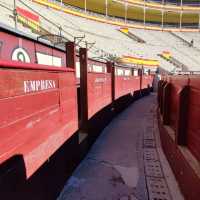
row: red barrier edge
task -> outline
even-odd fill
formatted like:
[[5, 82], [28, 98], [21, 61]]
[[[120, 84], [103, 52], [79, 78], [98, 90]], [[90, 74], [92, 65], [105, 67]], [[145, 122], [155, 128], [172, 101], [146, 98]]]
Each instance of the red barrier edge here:
[[76, 71], [72, 68], [61, 67], [57, 67], [46, 65], [35, 64], [29, 63], [25, 63], [17, 61], [10, 61], [4, 60], [0, 60], [0, 68], [5, 68], [18, 69], [39, 70], [55, 71], [64, 72], [72, 72]]

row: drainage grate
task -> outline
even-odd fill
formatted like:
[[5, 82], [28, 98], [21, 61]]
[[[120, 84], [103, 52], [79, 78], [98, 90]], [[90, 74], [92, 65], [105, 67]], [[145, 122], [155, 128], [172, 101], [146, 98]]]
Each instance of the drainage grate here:
[[147, 176], [156, 177], [163, 177], [163, 174], [161, 169], [160, 162], [158, 161], [145, 160], [144, 162], [145, 166], [145, 173]]
[[152, 139], [144, 139], [144, 147], [156, 148], [155, 147], [155, 141]]
[[145, 132], [153, 132], [154, 128], [152, 125], [152, 122], [151, 125], [147, 125], [145, 128]]
[[147, 185], [149, 193], [149, 200], [171, 200], [171, 196], [170, 196], [168, 188], [166, 183], [164, 179], [162, 178], [157, 178], [147, 177]]
[[154, 139], [154, 135], [153, 132], [149, 131], [150, 132], [145, 132], [144, 137], [145, 140], [150, 140], [148, 139], [153, 140]]
[[155, 148], [144, 148], [144, 160], [148, 160], [157, 161], [158, 160], [158, 156], [157, 152]]

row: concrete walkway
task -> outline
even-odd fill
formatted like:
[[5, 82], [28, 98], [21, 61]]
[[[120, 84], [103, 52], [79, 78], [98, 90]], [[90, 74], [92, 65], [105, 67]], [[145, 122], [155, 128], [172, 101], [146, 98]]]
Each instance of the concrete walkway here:
[[155, 200], [181, 200], [183, 199], [173, 175], [160, 146], [160, 143], [156, 117], [156, 97], [154, 93], [149, 96], [141, 99], [135, 102], [111, 122], [101, 135], [93, 146], [91, 150], [83, 161], [75, 171], [67, 183], [59, 197], [58, 200], [146, 200], [150, 199]]

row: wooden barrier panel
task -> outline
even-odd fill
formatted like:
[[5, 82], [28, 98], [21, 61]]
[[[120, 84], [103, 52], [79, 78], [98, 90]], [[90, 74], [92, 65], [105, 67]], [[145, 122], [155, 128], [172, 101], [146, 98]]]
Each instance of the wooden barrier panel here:
[[[13, 66], [5, 65], [6, 61], [0, 64], [0, 108], [1, 112], [0, 119], [0, 128], [1, 132], [0, 141], [0, 163], [1, 163], [16, 155], [23, 155], [26, 168], [27, 177], [30, 177], [55, 151], [78, 129], [77, 108], [77, 103], [75, 79], [75, 72], [71, 69], [60, 70], [49, 67], [50, 71], [45, 68], [41, 70], [42, 66], [36, 65], [32, 66], [25, 64], [14, 62]], [[35, 70], [29, 68], [35, 66]]]
[[90, 118], [96, 113], [112, 102], [111, 83], [111, 73], [101, 73], [89, 72], [88, 75], [88, 118]]
[[169, 82], [171, 83], [170, 98], [170, 107], [169, 124], [175, 132], [177, 129], [177, 124], [178, 114], [179, 108], [178, 110], [179, 104], [179, 97], [178, 93], [181, 91], [184, 86], [188, 85], [188, 78], [187, 76], [183, 77], [176, 76], [172, 76], [171, 78], [170, 76]]
[[133, 76], [132, 71], [132, 69], [130, 68], [115, 67], [115, 99], [119, 99], [118, 98], [126, 95], [129, 94], [133, 95], [134, 91], [136, 91], [140, 90], [140, 76]]
[[179, 145], [187, 145], [196, 158], [200, 160], [199, 154], [200, 150], [199, 125], [198, 120], [200, 116], [199, 111], [199, 106], [200, 80], [200, 76], [196, 75], [197, 76], [193, 75], [189, 76], [172, 76], [168, 78], [168, 81], [165, 85], [163, 89], [163, 94], [158, 94], [162, 96], [162, 101], [160, 107], [164, 111], [160, 113], [163, 114], [163, 123], [170, 126], [175, 132], [176, 143]]
[[[179, 76], [170, 76], [165, 79], [167, 82], [163, 90], [163, 103], [159, 107], [161, 108], [163, 104], [163, 119], [158, 111], [158, 120], [162, 144], [165, 153], [169, 161], [178, 181], [182, 191], [186, 199], [197, 200], [199, 199], [200, 191], [200, 168], [199, 164], [200, 160], [200, 126], [199, 122], [200, 116], [200, 75]], [[159, 91], [158, 99], [162, 95]], [[161, 86], [162, 82], [160, 82], [159, 87]], [[174, 131], [170, 130], [170, 126]]]
[[199, 121], [200, 117], [200, 77], [199, 75], [193, 76], [191, 75], [189, 78], [189, 85], [190, 89], [189, 94], [188, 114], [187, 133], [187, 143], [188, 147], [195, 157], [200, 161], [200, 125]]
[[[36, 64], [54, 66], [60, 68], [64, 66], [68, 66], [66, 62], [67, 58], [66, 57], [66, 52], [63, 50], [57, 49], [56, 47], [50, 46], [44, 43], [40, 43], [39, 41], [32, 40], [27, 38], [24, 36], [12, 34], [5, 32], [1, 31], [0, 34], [1, 41], [0, 48], [0, 58], [3, 58], [4, 60], [11, 61], [11, 60], [16, 61], [23, 61], [21, 62]], [[73, 65], [69, 66], [73, 68]]]
[[80, 50], [80, 62], [81, 74], [80, 78], [81, 82], [80, 81], [81, 95], [82, 101], [84, 100], [84, 102], [82, 102], [82, 121], [83, 120], [82, 124], [84, 123], [86, 124], [88, 119], [89, 119], [99, 111], [108, 105], [112, 103], [112, 88], [111, 69], [107, 69], [109, 68], [106, 63], [100, 62], [95, 61], [90, 59], [87, 59], [87, 49], [83, 48], [81, 49]]
[[141, 89], [145, 89], [152, 86], [151, 80], [151, 76], [149, 75], [144, 75], [143, 73], [142, 78], [142, 82]]

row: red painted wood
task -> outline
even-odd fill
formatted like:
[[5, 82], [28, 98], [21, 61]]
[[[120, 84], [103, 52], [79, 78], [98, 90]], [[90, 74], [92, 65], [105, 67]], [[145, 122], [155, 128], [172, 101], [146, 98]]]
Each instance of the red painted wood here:
[[25, 63], [17, 61], [10, 61], [4, 60], [0, 60], [0, 64], [1, 68], [5, 68], [20, 69], [35, 69], [49, 71], [59, 71], [61, 72], [74, 71], [73, 69], [64, 67], [60, 67], [60, 68], [47, 65], [34, 64], [30, 63]]
[[[134, 91], [136, 91], [140, 90], [140, 77], [138, 76], [133, 76], [132, 73], [129, 75], [125, 75], [125, 71], [126, 69], [130, 69], [132, 72], [132, 69], [130, 68], [126, 68], [116, 67], [115, 80], [115, 99], [119, 99], [118, 98], [128, 94], [133, 94]], [[124, 73], [122, 75], [118, 75], [117, 73], [117, 69], [120, 69], [124, 71]]]
[[193, 75], [189, 76], [173, 76], [166, 78], [167, 81], [171, 83], [170, 94], [169, 99], [168, 97], [169, 109], [169, 126], [175, 131], [177, 131], [178, 125], [178, 119], [181, 117], [178, 117], [179, 107], [180, 106], [179, 97], [181, 91], [184, 86], [187, 85], [189, 86], [188, 105], [187, 128], [186, 135], [186, 145], [196, 158], [200, 161], [200, 126], [199, 122], [200, 114], [200, 76], [198, 75]]
[[140, 88], [140, 77], [138, 76], [115, 76], [115, 99], [116, 99], [125, 95], [129, 94], [133, 94], [133, 92], [139, 90]]
[[171, 86], [170, 93], [171, 93], [170, 98], [170, 110], [169, 123], [173, 130], [176, 130], [177, 126], [178, 112], [179, 98], [178, 94], [184, 86], [188, 84], [188, 78], [187, 76], [183, 77], [175, 76], [171, 76], [169, 80], [170, 84], [171, 82]]
[[188, 162], [188, 161], [181, 150], [180, 149], [175, 142], [171, 137], [168, 132], [165, 128], [162, 123], [161, 117], [158, 114], [158, 123], [160, 131], [162, 146], [165, 154], [170, 164], [178, 182], [181, 190], [184, 195], [185, 198], [189, 200], [199, 200], [200, 192], [200, 180], [199, 176], [192, 166], [192, 163]]
[[188, 147], [198, 160], [200, 161], [200, 126], [199, 122], [200, 116], [200, 76], [191, 76], [189, 77], [190, 83], [189, 81], [190, 91], [189, 100], [188, 123], [188, 128], [187, 141]]
[[90, 118], [96, 113], [103, 108], [108, 105], [111, 104], [112, 100], [111, 85], [111, 73], [101, 73], [89, 72], [88, 75], [88, 98], [88, 118]]
[[[74, 70], [62, 71], [52, 71], [20, 69], [16, 70], [7, 68], [8, 69], [0, 69], [0, 89], [1, 93], [0, 98], [0, 108], [1, 112], [0, 119], [0, 163], [1, 163], [13, 156], [17, 154], [23, 155], [26, 167], [27, 177], [30, 177], [54, 152], [78, 129], [77, 103], [76, 88], [76, 80]], [[41, 88], [37, 91], [26, 92], [24, 89], [24, 82], [27, 81], [35, 81], [48, 80], [52, 80], [55, 84], [53, 88]]]
[[62, 60], [62, 66], [66, 66], [66, 56], [65, 52], [61, 51], [58, 50], [53, 47], [47, 46], [24, 38], [18, 37], [17, 37], [14, 35], [9, 34], [5, 32], [0, 32], [0, 40], [2, 43], [0, 50], [0, 59], [3, 59], [8, 61], [12, 60], [12, 55], [13, 51], [17, 48], [22, 48], [27, 52], [30, 57], [30, 63], [34, 63], [35, 64], [37, 62], [35, 54], [35, 51], [38, 52], [49, 55], [54, 55], [52, 56], [60, 57]]

